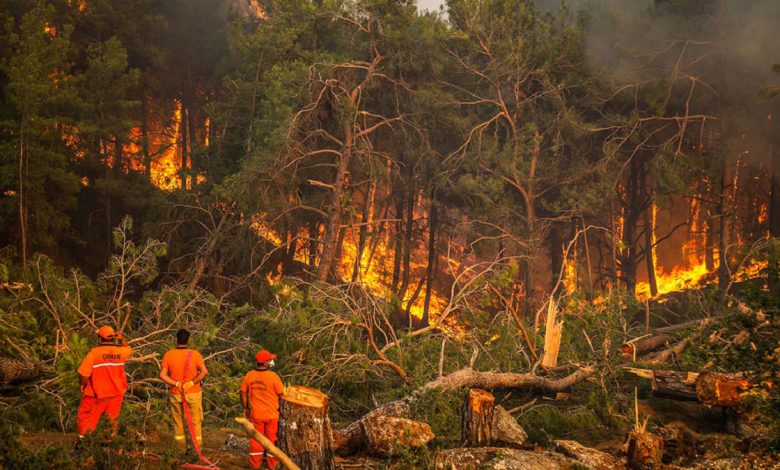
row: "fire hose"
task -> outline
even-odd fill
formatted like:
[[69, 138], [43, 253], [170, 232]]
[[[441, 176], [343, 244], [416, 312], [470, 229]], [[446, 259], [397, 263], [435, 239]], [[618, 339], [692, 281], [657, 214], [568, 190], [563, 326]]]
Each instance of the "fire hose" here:
[[[201, 451], [195, 431], [193, 422], [191, 412], [186, 399], [185, 391], [182, 384], [180, 389], [185, 420], [187, 425], [193, 446], [201, 462], [209, 465], [206, 467], [188, 464], [183, 465], [180, 467], [197, 469], [201, 468], [218, 469], [218, 467], [204, 456]], [[189, 366], [192, 353], [191, 349], [186, 356], [184, 368], [184, 374], [186, 374]]]

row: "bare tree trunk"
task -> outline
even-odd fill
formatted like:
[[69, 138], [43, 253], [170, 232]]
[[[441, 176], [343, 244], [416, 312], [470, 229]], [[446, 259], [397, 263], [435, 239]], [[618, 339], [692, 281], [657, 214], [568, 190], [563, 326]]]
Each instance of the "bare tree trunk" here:
[[312, 220], [309, 225], [309, 243], [308, 264], [310, 269], [313, 269], [316, 265], [317, 256], [318, 248], [317, 246], [318, 242], [319, 222], [315, 220]]
[[705, 256], [705, 265], [708, 272], [712, 272], [715, 268], [714, 253], [715, 233], [712, 209], [708, 207], [708, 215], [706, 223]]
[[[563, 267], [563, 244], [560, 231], [560, 227], [557, 224], [553, 223], [550, 227], [548, 238], [549, 242], [549, 250], [551, 269], [551, 286], [555, 286], [558, 280], [559, 275]], [[553, 296], [557, 292], [552, 292]]]
[[402, 275], [402, 280], [398, 295], [399, 299], [404, 299], [409, 285], [411, 272], [410, 271], [410, 266], [412, 239], [413, 235], [414, 219], [415, 192], [411, 185], [410, 179], [410, 186], [407, 197], [407, 207], [406, 228], [403, 240]]
[[357, 247], [354, 268], [353, 266], [352, 282], [356, 282], [360, 274], [364, 249], [365, 249], [366, 241], [370, 226], [373, 217], [372, 213], [374, 208], [374, 203], [377, 185], [375, 180], [372, 180], [369, 185], [369, 190], [364, 202], [363, 213], [361, 217], [361, 226], [359, 232], [359, 238]]
[[730, 282], [727, 254], [728, 240], [728, 229], [727, 202], [728, 172], [726, 158], [722, 159], [721, 178], [721, 188], [719, 200], [719, 205], [718, 209], [720, 222], [719, 227], [719, 254], [718, 277], [718, 284], [721, 290], [726, 289]]
[[655, 255], [655, 205], [653, 203], [645, 209], [645, 256], [648, 280], [650, 288], [651, 296], [654, 297], [658, 294], [658, 289], [656, 276]]
[[326, 281], [333, 271], [340, 236], [343, 206], [343, 199], [346, 193], [347, 175], [353, 149], [353, 129], [351, 119], [344, 126], [345, 139], [340, 158], [333, 189], [331, 208], [327, 223], [323, 248], [317, 272], [317, 278], [321, 281]]
[[[188, 147], [189, 164], [191, 170], [197, 168], [197, 163], [194, 159], [195, 152], [193, 151], [196, 147], [197, 143], [196, 133], [198, 126], [197, 127], [198, 117], [196, 99], [192, 98], [189, 102], [188, 111], [189, 149]], [[194, 189], [197, 182], [196, 174], [193, 172], [190, 182], [190, 188]]]
[[426, 290], [424, 303], [424, 307], [421, 324], [424, 327], [429, 325], [429, 318], [430, 304], [432, 293], [432, 286], [437, 258], [436, 251], [436, 232], [438, 228], [438, 204], [432, 195], [429, 222], [429, 235], [428, 254], [426, 278]]
[[394, 261], [393, 268], [393, 274], [392, 281], [393, 291], [397, 293], [399, 286], [402, 255], [402, 239], [401, 235], [403, 230], [404, 209], [403, 200], [398, 194], [395, 199], [396, 203], [395, 213], [398, 220], [395, 225]]
[[187, 107], [183, 99], [182, 101], [180, 117], [181, 153], [181, 166], [180, 170], [181, 180], [181, 189], [186, 191], [188, 176], [187, 178], [188, 164], [188, 131], [187, 127], [188, 123], [187, 114]]
[[26, 177], [25, 170], [26, 164], [26, 151], [25, 140], [26, 136], [24, 123], [26, 118], [22, 115], [22, 123], [20, 129], [20, 144], [18, 184], [19, 191], [18, 195], [19, 201], [20, 246], [20, 254], [23, 270], [26, 271], [27, 267], [27, 222], [25, 200], [26, 194], [24, 182]]
[[[769, 214], [769, 233], [771, 237], [780, 238], [780, 171], [776, 167], [780, 165], [773, 162], [773, 167], [771, 173], [771, 188], [769, 206], [768, 210]], [[770, 291], [777, 293], [780, 288], [780, 280], [774, 270], [770, 269], [767, 282]]]
[[141, 144], [144, 161], [145, 176], [151, 181], [152, 174], [151, 169], [151, 156], [149, 146], [148, 119], [148, 110], [147, 97], [142, 95], [141, 104]]

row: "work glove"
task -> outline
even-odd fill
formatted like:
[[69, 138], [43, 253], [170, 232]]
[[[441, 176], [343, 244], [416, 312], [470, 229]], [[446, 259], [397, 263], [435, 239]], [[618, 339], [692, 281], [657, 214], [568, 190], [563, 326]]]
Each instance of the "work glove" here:
[[182, 388], [185, 392], [192, 388], [195, 385], [193, 381], [186, 381], [182, 386]]

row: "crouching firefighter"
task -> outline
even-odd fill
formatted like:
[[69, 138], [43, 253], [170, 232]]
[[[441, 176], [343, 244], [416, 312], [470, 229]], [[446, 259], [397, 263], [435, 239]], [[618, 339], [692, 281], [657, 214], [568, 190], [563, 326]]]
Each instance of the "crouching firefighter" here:
[[[284, 394], [284, 386], [279, 376], [269, 369], [274, 366], [274, 360], [277, 356], [266, 350], [262, 350], [256, 354], [256, 368], [245, 375], [241, 387], [241, 399], [245, 410], [244, 414], [247, 419], [251, 421], [256, 430], [268, 438], [271, 442], [276, 443], [279, 417], [279, 397]], [[249, 461], [252, 468], [260, 468], [263, 462], [264, 448], [257, 440], [250, 439]], [[278, 459], [270, 455], [266, 455], [268, 469], [274, 469], [278, 464]]]
[[202, 424], [203, 418], [201, 382], [208, 373], [203, 357], [199, 352], [187, 347], [190, 337], [190, 332], [185, 329], [180, 329], [176, 334], [176, 348], [168, 351], [163, 358], [160, 378], [170, 386], [170, 409], [173, 423], [175, 443], [180, 451], [185, 452], [187, 447], [186, 429], [189, 429], [190, 438], [194, 439], [193, 446], [199, 455], [202, 444]]
[[99, 345], [90, 350], [78, 368], [82, 397], [77, 416], [77, 429], [79, 440], [95, 429], [102, 415], [107, 415], [115, 433], [123, 399], [127, 388], [127, 381], [124, 366], [132, 351], [126, 340], [121, 334], [117, 334], [111, 326], [106, 325], [101, 327], [96, 331], [99, 341]]

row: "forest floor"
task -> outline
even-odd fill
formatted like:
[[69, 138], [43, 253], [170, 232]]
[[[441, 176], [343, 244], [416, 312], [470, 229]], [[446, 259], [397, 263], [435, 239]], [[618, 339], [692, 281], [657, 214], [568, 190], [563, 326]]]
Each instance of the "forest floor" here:
[[[676, 463], [665, 466], [668, 470], [688, 469], [693, 470], [717, 469], [722, 470], [780, 470], [780, 455], [737, 450], [733, 446], [733, 438], [726, 434], [716, 413], [702, 410], [700, 405], [677, 403], [673, 406], [658, 400], [639, 400], [640, 411], [676, 423], [694, 433], [703, 441], [690, 443], [690, 449], [681, 452], [689, 455]], [[239, 440], [231, 439], [232, 444], [227, 444], [228, 434], [218, 428], [204, 429], [204, 455], [222, 469], [248, 469], [246, 451], [236, 444]], [[171, 454], [172, 438], [170, 434], [151, 432], [143, 436], [147, 457], [139, 457], [140, 469], [172, 469], [170, 463], [164, 463], [158, 459], [158, 455]], [[76, 438], [76, 433], [42, 432], [21, 434], [20, 442], [29, 449], [36, 450], [49, 446], [57, 446], [70, 450]], [[348, 459], [336, 458], [336, 469], [403, 469], [411, 467], [403, 462], [390, 462], [365, 456], [358, 456]], [[623, 455], [624, 440], [622, 436], [617, 435], [592, 447], [613, 455]], [[541, 452], [546, 450], [538, 446], [530, 446], [527, 450]], [[183, 461], [195, 463], [197, 458], [187, 456]]]

